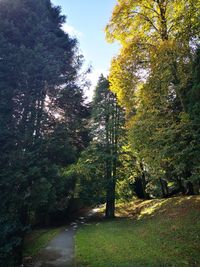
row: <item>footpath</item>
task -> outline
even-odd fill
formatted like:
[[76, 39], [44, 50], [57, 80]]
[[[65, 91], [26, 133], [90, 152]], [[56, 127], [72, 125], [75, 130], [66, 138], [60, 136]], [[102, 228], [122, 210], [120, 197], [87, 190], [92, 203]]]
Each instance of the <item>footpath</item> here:
[[37, 267], [74, 267], [76, 266], [75, 259], [75, 241], [74, 239], [76, 231], [80, 226], [86, 224], [89, 220], [90, 218], [94, 216], [98, 209], [94, 209], [89, 212], [84, 216], [80, 217], [73, 222], [54, 238], [40, 253], [37, 259], [35, 264], [32, 266]]

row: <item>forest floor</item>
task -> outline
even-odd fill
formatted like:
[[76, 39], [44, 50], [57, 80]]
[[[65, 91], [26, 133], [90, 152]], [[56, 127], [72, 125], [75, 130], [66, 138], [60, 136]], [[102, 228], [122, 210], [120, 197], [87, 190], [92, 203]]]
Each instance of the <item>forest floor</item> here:
[[200, 267], [200, 196], [192, 196], [190, 197], [176, 197], [169, 199], [161, 199], [142, 201], [138, 200], [128, 203], [118, 204], [116, 210], [117, 219], [113, 220], [99, 220], [88, 225], [83, 226], [78, 230], [75, 241], [77, 266], [80, 267], [158, 267]]

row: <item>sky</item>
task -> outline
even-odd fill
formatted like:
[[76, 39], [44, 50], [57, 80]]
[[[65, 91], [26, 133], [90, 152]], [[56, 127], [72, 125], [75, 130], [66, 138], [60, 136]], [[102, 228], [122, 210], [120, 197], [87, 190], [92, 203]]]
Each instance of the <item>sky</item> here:
[[92, 65], [92, 73], [88, 76], [92, 83], [91, 90], [85, 94], [91, 99], [92, 97], [92, 92], [96, 84], [101, 73], [102, 73], [106, 76], [108, 75], [111, 59], [117, 54], [119, 47], [117, 44], [110, 44], [106, 42], [104, 29], [110, 18], [111, 17], [113, 8], [118, 0], [52, 0], [53, 4], [61, 6], [62, 10], [62, 14], [66, 15], [67, 19], [66, 23], [63, 27], [64, 30], [70, 34], [77, 37], [79, 44], [80, 50], [85, 58], [85, 65], [87, 66]]

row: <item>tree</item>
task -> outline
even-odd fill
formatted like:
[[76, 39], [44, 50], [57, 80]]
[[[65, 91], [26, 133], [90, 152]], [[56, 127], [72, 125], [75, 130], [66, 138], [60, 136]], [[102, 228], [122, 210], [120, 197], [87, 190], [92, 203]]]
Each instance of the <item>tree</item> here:
[[116, 97], [109, 89], [109, 81], [102, 75], [101, 75], [97, 84], [93, 100], [91, 104], [91, 119], [90, 123], [91, 127], [91, 133], [90, 131], [91, 139], [90, 144], [87, 149], [83, 151], [77, 163], [69, 167], [67, 172], [70, 177], [75, 176], [78, 182], [76, 188], [75, 195], [82, 199], [86, 204], [94, 206], [98, 204], [106, 203], [106, 212], [105, 216], [112, 219], [115, 215], [116, 186], [120, 175], [121, 177], [119, 159], [122, 152], [122, 148], [125, 142], [125, 136], [122, 135], [125, 133], [124, 124], [124, 113], [117, 103]]
[[123, 126], [123, 112], [117, 103], [116, 97], [109, 89], [109, 83], [107, 79], [102, 76], [100, 76], [96, 89], [94, 98], [93, 103], [93, 112], [94, 134], [93, 139], [101, 151], [104, 155], [105, 168], [104, 168], [106, 184], [106, 217], [111, 218], [115, 216], [115, 205], [116, 191], [117, 171], [119, 155], [122, 144], [121, 141], [122, 141], [121, 137]]
[[[106, 32], [108, 41], [112, 41], [116, 40], [120, 42], [122, 46], [120, 55], [113, 59], [111, 67], [111, 73], [109, 79], [111, 83], [111, 88], [117, 95], [120, 101], [130, 112], [134, 112], [135, 94], [151, 72], [152, 68], [156, 63], [155, 58], [159, 57], [159, 53], [160, 47], [168, 49], [169, 64], [170, 70], [173, 74], [173, 82], [177, 95], [181, 98], [178, 84], [181, 79], [177, 74], [176, 57], [177, 53], [174, 53], [173, 48], [179, 51], [186, 52], [185, 56], [185, 60], [189, 57], [188, 50], [191, 50], [190, 43], [196, 44], [199, 30], [199, 22], [198, 18], [199, 10], [199, 1], [167, 1], [163, 0], [153, 1], [131, 1], [119, 0], [114, 9], [112, 17], [106, 28]], [[172, 48], [170, 52], [169, 46]]]
[[118, 40], [122, 46], [120, 53], [112, 62], [111, 71], [109, 78], [111, 85], [111, 90], [116, 93], [120, 102], [126, 109], [129, 121], [130, 135], [130, 139], [132, 150], [136, 152], [138, 159], [145, 167], [151, 175], [152, 181], [161, 180], [170, 182], [171, 180], [176, 183], [182, 188], [182, 181], [191, 180], [194, 157], [191, 157], [192, 153], [192, 144], [194, 140], [192, 132], [187, 131], [191, 128], [191, 122], [188, 115], [187, 106], [188, 99], [187, 92], [191, 82], [193, 57], [199, 40], [199, 22], [197, 18], [200, 10], [199, 1], [167, 1], [163, 0], [153, 1], [130, 1], [119, 0], [114, 9], [112, 17], [106, 29], [107, 37], [109, 41]]
[[40, 1], [24, 0], [1, 0], [0, 5], [0, 123], [0, 143], [1, 147], [0, 156], [0, 187], [1, 217], [0, 226], [3, 231], [1, 241], [1, 265], [10, 267], [20, 265], [22, 258], [22, 248], [24, 235], [29, 225], [29, 213], [36, 214], [42, 211], [46, 214], [60, 205], [61, 199], [67, 198], [74, 187], [73, 183], [66, 181], [67, 177], [63, 176], [63, 168], [75, 161], [82, 150], [88, 143], [87, 121], [88, 109], [84, 102], [83, 93], [83, 86], [79, 78], [80, 70], [83, 60], [78, 51], [76, 39], [72, 38], [60, 28], [66, 19], [61, 15], [59, 7], [53, 6], [49, 0]]
[[190, 117], [191, 125], [190, 129], [191, 129], [192, 140], [191, 145], [191, 154], [193, 155], [190, 155], [193, 160], [193, 164], [192, 165], [193, 169], [191, 177], [191, 181], [194, 182], [198, 183], [198, 190], [197, 188], [198, 193], [200, 192], [199, 171], [200, 164], [199, 159], [199, 153], [200, 149], [199, 145], [200, 127], [200, 118], [199, 114], [200, 110], [200, 100], [199, 96], [200, 90], [200, 78], [199, 80], [200, 74], [200, 49], [198, 45], [198, 47], [193, 64], [193, 74], [191, 79], [191, 83], [189, 84], [190, 88], [187, 93], [187, 107], [188, 113]]

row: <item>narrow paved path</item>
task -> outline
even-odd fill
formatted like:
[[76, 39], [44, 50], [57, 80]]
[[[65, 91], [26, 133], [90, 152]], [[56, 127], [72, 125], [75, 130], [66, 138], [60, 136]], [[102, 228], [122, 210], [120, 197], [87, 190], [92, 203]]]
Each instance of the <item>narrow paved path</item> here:
[[84, 217], [80, 217], [74, 222], [73, 222], [50, 242], [46, 248], [42, 250], [38, 258], [36, 264], [35, 262], [34, 267], [74, 267], [75, 265], [75, 248], [74, 239], [76, 231], [79, 226], [83, 224], [91, 217], [96, 213], [96, 210], [92, 210]]
[[64, 230], [50, 242], [46, 248], [42, 250], [39, 257], [37, 263], [33, 266], [36, 267], [74, 267], [74, 238], [75, 230], [73, 226], [71, 226]]

